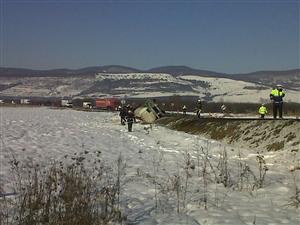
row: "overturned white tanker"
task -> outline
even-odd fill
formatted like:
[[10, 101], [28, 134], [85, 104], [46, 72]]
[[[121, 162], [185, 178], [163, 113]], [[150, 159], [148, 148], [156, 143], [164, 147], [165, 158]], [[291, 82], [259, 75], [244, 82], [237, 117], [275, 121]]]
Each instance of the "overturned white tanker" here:
[[135, 117], [141, 120], [145, 123], [152, 123], [157, 119], [161, 117], [166, 113], [158, 107], [152, 100], [147, 100], [143, 106], [139, 107], [134, 111]]

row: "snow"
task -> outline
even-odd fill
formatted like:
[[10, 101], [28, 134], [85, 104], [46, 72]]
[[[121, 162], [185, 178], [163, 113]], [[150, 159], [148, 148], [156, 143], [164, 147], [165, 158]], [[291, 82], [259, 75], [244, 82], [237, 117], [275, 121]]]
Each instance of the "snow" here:
[[[288, 148], [278, 152], [264, 152], [265, 159], [269, 169], [263, 188], [252, 190], [238, 190], [234, 188], [225, 188], [222, 184], [211, 181], [208, 182], [207, 192], [204, 192], [202, 176], [198, 176], [199, 168], [197, 162], [201, 149], [207, 152], [207, 156], [212, 164], [217, 164], [221, 152], [226, 149], [228, 156], [228, 165], [233, 179], [237, 179], [238, 175], [237, 164], [244, 161], [256, 174], [258, 168], [256, 160], [258, 150], [236, 148], [229, 145], [202, 137], [172, 130], [159, 126], [154, 125], [146, 132], [143, 124], [134, 124], [132, 133], [127, 132], [126, 127], [119, 124], [119, 119], [116, 113], [98, 112], [83, 112], [70, 109], [60, 110], [45, 108], [20, 108], [0, 107], [1, 140], [1, 184], [6, 192], [12, 191], [12, 181], [9, 162], [13, 153], [17, 159], [27, 163], [36, 162], [45, 167], [54, 161], [67, 161], [66, 156], [81, 155], [85, 151], [89, 151], [86, 158], [93, 158], [92, 152], [101, 151], [101, 155], [107, 165], [113, 165], [121, 153], [126, 163], [126, 182], [122, 192], [122, 208], [128, 216], [127, 224], [146, 224], [150, 225], [159, 224], [163, 225], [170, 224], [212, 225], [217, 224], [255, 224], [275, 225], [280, 224], [300, 224], [299, 209], [287, 205], [294, 192], [293, 176], [289, 170], [290, 166], [299, 163], [299, 155], [291, 155]], [[187, 189], [186, 208], [180, 207], [180, 213], [176, 213], [176, 192], [159, 192], [160, 201], [156, 210], [155, 205], [155, 186], [146, 176], [151, 176], [164, 185], [168, 185], [168, 178], [173, 179], [175, 175], [184, 178], [187, 153], [189, 153], [196, 167], [191, 170]], [[300, 185], [299, 171], [295, 171], [297, 185]], [[203, 198], [207, 196], [207, 210], [204, 209]]]
[[[260, 85], [248, 82], [235, 80], [226, 78], [206, 77], [197, 76], [191, 75], [186, 75], [178, 77], [184, 80], [191, 81], [202, 81], [206, 82], [209, 86], [206, 91], [210, 92], [214, 96], [213, 99], [214, 101], [243, 102], [255, 102], [253, 103], [261, 102], [265, 103], [269, 101], [270, 88], [263, 85]], [[285, 90], [286, 95], [285, 100], [286, 101], [300, 102], [299, 94], [300, 95], [299, 91], [289, 90]], [[200, 91], [204, 88], [200, 87]], [[245, 87], [249, 87], [246, 90]]]
[[[15, 78], [0, 78], [0, 84], [15, 84], [14, 86], [0, 91], [0, 95], [7, 96], [39, 96], [48, 97], [73, 96], [78, 95], [83, 91], [88, 90], [99, 82], [104, 80], [119, 83], [119, 86], [113, 88], [105, 93], [96, 89], [91, 92], [88, 91], [88, 96], [115, 95], [125, 95], [129, 97], [157, 97], [177, 95], [184, 96], [210, 97], [212, 101], [220, 102], [224, 101], [231, 102], [251, 102], [256, 103], [261, 102], [268, 103], [271, 88], [263, 85], [242, 81], [224, 78], [198, 76], [194, 75], [184, 75], [176, 77], [165, 73], [123, 73], [119, 74], [99, 73], [91, 77], [37, 77]], [[300, 95], [299, 91], [286, 89], [285, 101], [300, 102]], [[154, 85], [158, 87], [161, 83], [166, 87], [168, 83], [171, 88], [167, 91], [158, 91], [152, 92], [151, 87]], [[182, 85], [186, 87], [191, 87], [192, 91], [181, 90], [175, 87]]]
[[175, 82], [178, 80], [169, 74], [159, 73], [125, 73], [115, 74], [103, 73], [99, 73], [96, 75], [96, 79], [99, 80], [109, 79], [110, 80], [158, 80], [161, 82]]
[[0, 95], [13, 96], [26, 96], [47, 97], [51, 97], [70, 96], [78, 94], [83, 90], [88, 88], [93, 85], [94, 79], [89, 78], [75, 77], [34, 77], [16, 78], [12, 78], [2, 77], [0, 80], [0, 84], [11, 84], [9, 85], [16, 84], [13, 87], [0, 91]]
[[[141, 91], [136, 91], [131, 94], [131, 97], [143, 98], [158, 97], [168, 97], [176, 95], [179, 96], [195, 96], [199, 97], [199, 94], [194, 92], [176, 92], [178, 93], [170, 92], [165, 92], [153, 91], [149, 92]], [[201, 94], [200, 96], [202, 96]]]

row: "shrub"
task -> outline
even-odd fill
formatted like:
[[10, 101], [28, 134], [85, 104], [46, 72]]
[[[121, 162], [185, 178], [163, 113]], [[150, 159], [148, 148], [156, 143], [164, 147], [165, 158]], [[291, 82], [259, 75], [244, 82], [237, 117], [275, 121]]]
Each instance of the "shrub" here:
[[122, 175], [119, 171], [124, 171], [124, 166], [122, 162], [122, 157], [120, 156], [117, 163], [118, 168], [115, 175], [112, 168], [104, 167], [99, 159], [95, 159], [94, 166], [91, 170], [84, 167], [84, 157], [78, 157], [72, 158], [73, 162], [70, 166], [62, 163], [56, 163], [45, 169], [41, 169], [38, 164], [28, 169], [25, 174], [20, 174], [22, 164], [12, 160], [12, 171], [17, 178], [16, 183], [16, 190], [17, 195], [9, 201], [5, 199], [1, 202], [2, 206], [9, 205], [10, 211], [1, 217], [6, 218], [5, 224], [34, 225], [40, 225], [44, 224], [55, 225], [85, 225], [118, 224], [124, 219], [121, 212], [119, 201], [121, 186], [120, 180]]

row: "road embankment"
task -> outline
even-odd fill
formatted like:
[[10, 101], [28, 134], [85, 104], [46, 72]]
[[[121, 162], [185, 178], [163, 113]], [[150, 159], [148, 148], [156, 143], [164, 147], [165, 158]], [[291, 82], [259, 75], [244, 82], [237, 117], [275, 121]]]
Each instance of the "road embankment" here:
[[176, 130], [186, 132], [191, 134], [200, 135], [213, 139], [225, 142], [229, 144], [241, 146], [241, 147], [252, 148], [259, 150], [272, 151], [279, 151], [284, 149], [295, 152], [300, 152], [300, 120], [259, 120], [240, 118], [207, 118], [199, 119], [194, 116], [184, 116], [180, 115], [178, 116], [167, 116], [159, 119], [154, 123]]

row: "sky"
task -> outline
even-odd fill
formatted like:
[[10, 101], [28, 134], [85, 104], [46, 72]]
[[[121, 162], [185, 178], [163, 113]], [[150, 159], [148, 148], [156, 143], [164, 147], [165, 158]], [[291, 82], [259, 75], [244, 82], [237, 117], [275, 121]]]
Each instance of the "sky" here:
[[183, 65], [199, 69], [230, 73], [243, 73], [264, 70], [282, 70], [300, 68], [300, 24], [299, 19], [300, 1], [290, 0], [227, 0], [205, 0], [201, 1], [181, 0], [150, 1], [142, 0], [111, 1], [79, 0], [30, 0], [1, 0], [0, 36], [1, 58], [0, 62], [2, 67], [17, 67], [35, 69], [43, 69], [66, 68], [74, 69], [91, 66], [120, 65], [143, 69], [171, 65]]

